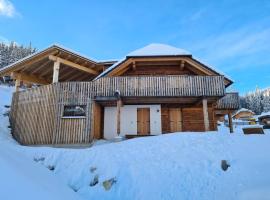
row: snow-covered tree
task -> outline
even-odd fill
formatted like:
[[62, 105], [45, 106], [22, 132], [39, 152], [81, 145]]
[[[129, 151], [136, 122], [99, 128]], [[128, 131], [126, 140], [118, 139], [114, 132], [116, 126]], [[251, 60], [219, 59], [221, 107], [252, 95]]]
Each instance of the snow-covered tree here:
[[26, 47], [22, 45], [18, 45], [14, 42], [9, 43], [11, 44], [0, 43], [0, 68], [4, 67], [12, 63], [16, 62], [16, 61], [25, 57], [35, 52], [37, 50], [34, 48], [32, 48], [31, 43]]
[[261, 112], [266, 112], [270, 111], [270, 88], [263, 90], [258, 89], [260, 88], [256, 88], [256, 90], [252, 92], [247, 93], [245, 96], [240, 98], [240, 101], [241, 107], [246, 108], [251, 110], [257, 114], [261, 114]]

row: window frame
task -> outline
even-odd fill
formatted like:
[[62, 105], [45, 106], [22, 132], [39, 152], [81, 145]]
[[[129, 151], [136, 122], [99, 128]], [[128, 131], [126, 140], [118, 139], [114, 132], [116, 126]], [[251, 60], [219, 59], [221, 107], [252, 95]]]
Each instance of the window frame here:
[[[63, 110], [61, 118], [64, 119], [82, 119], [86, 118], [87, 112], [86, 114], [87, 106], [86, 104], [72, 104], [70, 105], [65, 105], [63, 106]], [[65, 109], [68, 107], [70, 107], [70, 110], [73, 106], [75, 110], [76, 105], [77, 106], [78, 106], [82, 108], [83, 108], [84, 112], [84, 114], [82, 115], [64, 115], [68, 113], [65, 113]]]

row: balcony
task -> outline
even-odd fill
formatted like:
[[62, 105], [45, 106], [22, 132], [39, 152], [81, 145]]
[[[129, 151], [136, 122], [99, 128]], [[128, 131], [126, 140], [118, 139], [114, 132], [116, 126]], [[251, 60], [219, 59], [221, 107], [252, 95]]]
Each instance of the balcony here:
[[223, 76], [187, 76], [179, 75], [177, 76], [141, 76], [135, 77], [131, 76], [127, 77], [109, 77], [101, 78], [96, 81], [92, 82], [92, 91], [94, 96], [113, 96], [116, 90], [120, 91], [121, 96], [128, 97], [152, 97], [156, 96], [163, 97], [186, 97], [215, 96], [220, 96], [220, 97], [225, 95], [224, 78]]

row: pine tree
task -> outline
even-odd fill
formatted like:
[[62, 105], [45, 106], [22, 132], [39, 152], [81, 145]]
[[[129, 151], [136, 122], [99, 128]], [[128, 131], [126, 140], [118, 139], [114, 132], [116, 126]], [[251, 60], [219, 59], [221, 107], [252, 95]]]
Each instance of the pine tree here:
[[0, 43], [0, 68], [2, 68], [19, 60], [37, 51], [36, 50], [35, 48], [32, 48], [31, 43], [26, 47], [22, 45], [18, 45], [14, 42], [9, 43], [11, 44]]
[[261, 114], [261, 112], [266, 112], [270, 111], [270, 88], [269, 88], [265, 90], [260, 90], [259, 88], [255, 88], [257, 89], [253, 92], [250, 92], [245, 95], [245, 96], [240, 98], [240, 103], [242, 108], [246, 108], [251, 110], [257, 114]]

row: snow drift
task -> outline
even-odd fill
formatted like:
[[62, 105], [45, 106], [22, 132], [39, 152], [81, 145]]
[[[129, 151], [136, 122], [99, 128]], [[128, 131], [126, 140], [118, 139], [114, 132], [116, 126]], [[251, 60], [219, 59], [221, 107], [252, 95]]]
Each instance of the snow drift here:
[[[10, 138], [7, 127], [7, 119], [1, 116], [0, 173], [2, 177], [0, 199], [9, 199], [5, 197], [13, 197], [34, 198], [41, 197], [45, 199], [68, 199], [72, 198], [97, 199], [181, 199], [269, 199], [270, 193], [270, 157], [268, 153], [270, 149], [270, 136], [267, 130], [265, 135], [242, 135], [241, 126], [237, 128], [234, 134], [230, 134], [227, 127], [221, 126], [217, 132], [199, 133], [178, 133], [146, 138], [139, 138], [116, 143], [102, 143], [93, 147], [84, 149], [68, 149], [45, 147], [24, 147], [19, 145]], [[230, 166], [226, 172], [221, 169], [221, 160], [226, 160]], [[108, 183], [112, 179], [109, 190], [105, 189], [104, 182]], [[18, 191], [16, 196], [13, 191]], [[1, 100], [1, 110], [3, 104]]]

